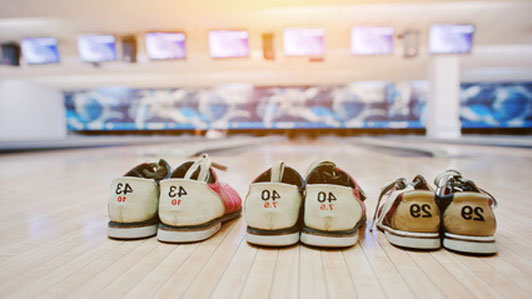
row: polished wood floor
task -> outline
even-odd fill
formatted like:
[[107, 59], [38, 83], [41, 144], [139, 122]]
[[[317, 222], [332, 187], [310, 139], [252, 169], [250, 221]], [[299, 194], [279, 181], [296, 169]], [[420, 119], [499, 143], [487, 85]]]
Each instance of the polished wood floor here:
[[[324, 298], [387, 297], [391, 298], [480, 297], [530, 298], [532, 291], [532, 150], [523, 149], [439, 144], [431, 147], [444, 150], [449, 155], [432, 158], [411, 153], [345, 143], [341, 139], [325, 138], [313, 141], [271, 141], [266, 144], [210, 153], [214, 160], [229, 167], [228, 171], [220, 173], [221, 178], [235, 187], [241, 196], [245, 196], [250, 180], [280, 158], [303, 173], [311, 162], [319, 158], [333, 159], [341, 167], [350, 172], [369, 195], [367, 202], [368, 222], [357, 246], [343, 250], [322, 250], [299, 245], [281, 249], [268, 249], [251, 246], [244, 240], [245, 226], [243, 217], [225, 224], [218, 234], [204, 242], [185, 245], [161, 244], [154, 238], [135, 241], [117, 241], [106, 238], [106, 201], [110, 181], [140, 162], [163, 157], [173, 165], [183, 162], [191, 152], [202, 150], [202, 143], [118, 147], [5, 154], [0, 156], [0, 298], [63, 298], [139, 298], [162, 297], [205, 298]], [[431, 180], [440, 172], [448, 168], [458, 169], [497, 197], [500, 203], [496, 213], [498, 223], [497, 238], [499, 254], [489, 257], [479, 257], [456, 254], [443, 249], [429, 252], [403, 250], [390, 245], [380, 232], [369, 232], [368, 228], [380, 188], [400, 176], [412, 177], [419, 173]]]

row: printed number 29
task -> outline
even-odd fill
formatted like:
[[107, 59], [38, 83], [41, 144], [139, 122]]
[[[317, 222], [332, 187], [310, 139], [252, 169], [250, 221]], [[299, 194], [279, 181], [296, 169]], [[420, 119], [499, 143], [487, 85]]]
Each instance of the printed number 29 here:
[[[485, 219], [482, 214], [484, 211], [482, 207], [478, 207], [478, 206], [473, 209], [471, 206], [464, 206], [461, 211], [461, 215], [464, 219], [469, 220], [481, 221], [485, 221]], [[476, 217], [473, 217], [473, 213], [474, 215]]]
[[419, 218], [420, 216], [423, 218], [428, 218], [432, 217], [432, 216], [431, 212], [430, 214], [431, 206], [427, 204], [422, 204], [421, 206], [417, 204], [412, 204], [410, 207], [410, 212], [411, 216], [415, 218]]

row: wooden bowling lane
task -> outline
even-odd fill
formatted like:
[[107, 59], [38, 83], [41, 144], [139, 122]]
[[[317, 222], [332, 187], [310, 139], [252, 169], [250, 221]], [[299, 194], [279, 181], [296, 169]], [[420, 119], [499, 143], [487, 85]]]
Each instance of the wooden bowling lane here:
[[[349, 144], [340, 139], [295, 140], [277, 139], [251, 145], [254, 139], [244, 138], [241, 148], [235, 139], [229, 138], [210, 148], [200, 142], [194, 146], [176, 143], [4, 154], [0, 156], [0, 268], [0, 297], [25, 298], [36, 296], [46, 298], [69, 297], [102, 297], [269, 298], [380, 297], [442, 297], [461, 296], [526, 298], [532, 291], [532, 230], [530, 178], [532, 174], [532, 150], [468, 145], [440, 145], [449, 155], [431, 157]], [[106, 236], [106, 201], [110, 181], [141, 162], [162, 157], [175, 166], [188, 159], [188, 154], [208, 150], [213, 160], [230, 168], [219, 174], [221, 179], [231, 184], [243, 198], [252, 179], [280, 159], [303, 174], [315, 159], [330, 159], [353, 176], [368, 194], [367, 206], [368, 222], [356, 246], [343, 250], [323, 250], [299, 245], [280, 249], [269, 249], [251, 246], [244, 241], [245, 225], [243, 217], [223, 225], [222, 230], [212, 238], [204, 242], [184, 245], [161, 244], [154, 238], [135, 241], [108, 240]], [[500, 253], [491, 257], [478, 257], [456, 254], [443, 249], [430, 252], [402, 250], [389, 244], [380, 232], [369, 232], [368, 228], [380, 188], [398, 177], [410, 178], [421, 173], [430, 181], [439, 173], [448, 168], [457, 169], [493, 194], [500, 202], [496, 211], [498, 227], [496, 237]], [[231, 149], [223, 150], [224, 141], [231, 145]]]

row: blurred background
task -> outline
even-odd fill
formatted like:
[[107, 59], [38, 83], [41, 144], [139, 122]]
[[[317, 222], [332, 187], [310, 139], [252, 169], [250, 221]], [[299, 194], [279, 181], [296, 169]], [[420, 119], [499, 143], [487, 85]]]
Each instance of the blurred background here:
[[97, 0], [83, 2], [59, 0], [0, 0], [0, 35], [2, 63], [0, 67], [0, 141], [3, 147], [24, 143], [38, 142], [52, 144], [83, 135], [83, 140], [109, 135], [195, 134], [217, 137], [233, 134], [338, 134], [342, 135], [375, 134], [417, 134], [438, 139], [456, 139], [467, 134], [530, 134], [532, 126], [532, 2], [479, 0], [466, 1], [378, 0], [346, 0], [180, 1], [156, 0], [145, 1]]

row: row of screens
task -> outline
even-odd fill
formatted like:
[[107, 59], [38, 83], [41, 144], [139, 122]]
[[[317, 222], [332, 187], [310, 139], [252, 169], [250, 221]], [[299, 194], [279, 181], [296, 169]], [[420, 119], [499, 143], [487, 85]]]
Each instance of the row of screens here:
[[[429, 37], [429, 52], [435, 54], [469, 53], [472, 47], [473, 36], [475, 29], [473, 25], [438, 24], [431, 26]], [[353, 27], [351, 31], [351, 53], [355, 55], [378, 55], [391, 54], [393, 50], [394, 27]], [[286, 28], [283, 32], [283, 51], [286, 56], [321, 56], [325, 55], [324, 28]], [[211, 30], [208, 37], [210, 54], [212, 58], [225, 58], [248, 57], [250, 52], [249, 43], [249, 32], [241, 30]], [[185, 59], [186, 55], [186, 35], [182, 32], [147, 32], [145, 38], [147, 56], [153, 60]], [[116, 38], [112, 35], [79, 35], [78, 40], [78, 48], [81, 59], [87, 62], [93, 62], [112, 61], [117, 59]], [[57, 41], [53, 38], [25, 38], [21, 44], [23, 55], [28, 64], [59, 63], [59, 55], [57, 47]]]

